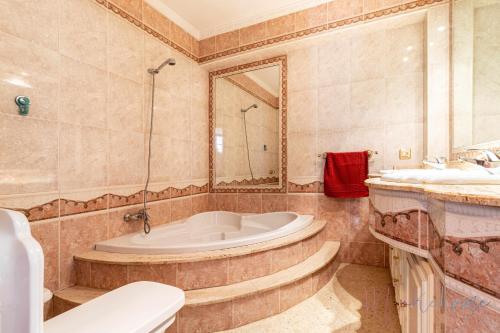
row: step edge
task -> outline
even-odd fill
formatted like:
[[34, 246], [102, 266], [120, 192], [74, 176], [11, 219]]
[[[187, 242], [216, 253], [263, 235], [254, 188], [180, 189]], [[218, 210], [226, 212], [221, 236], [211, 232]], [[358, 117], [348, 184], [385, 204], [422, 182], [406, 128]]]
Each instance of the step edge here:
[[[334, 260], [336, 257], [340, 248], [340, 242], [336, 241], [326, 241], [316, 253], [305, 260], [284, 270], [268, 275], [254, 279], [223, 286], [213, 287], [202, 289], [198, 289], [186, 291], [186, 301], [185, 306], [194, 307], [219, 303], [222, 303], [248, 297], [286, 286], [287, 286], [314, 274], [322, 269]], [[189, 297], [191, 293], [199, 292], [200, 290], [211, 289], [220, 291], [221, 290], [231, 288], [235, 288], [235, 285], [244, 284], [250, 284], [255, 283], [256, 280], [267, 279], [270, 277], [278, 275], [285, 275], [287, 270], [293, 268], [307, 265], [307, 262], [314, 260], [313, 256], [319, 256], [324, 248], [330, 246], [331, 246], [331, 252], [326, 260], [312, 269], [301, 275], [295, 276], [281, 283], [272, 284], [263, 288], [257, 289], [250, 292], [244, 292], [235, 296], [220, 297], [220, 298], [199, 302], [193, 302]]]
[[[207, 288], [205, 289], [220, 288], [226, 288], [238, 284], [265, 278], [266, 277], [276, 274], [284, 274], [283, 272], [291, 268], [304, 265], [305, 262], [317, 255], [327, 246], [332, 246], [332, 252], [327, 260], [322, 264], [309, 271], [301, 276], [297, 276], [290, 279], [283, 283], [279, 283], [268, 287], [259, 289], [252, 292], [243, 293], [235, 297], [227, 297], [215, 300], [205, 301], [207, 302], [189, 303], [189, 297], [188, 295], [190, 291], [186, 291], [186, 301], [185, 306], [193, 307], [206, 305], [231, 301], [251, 296], [271, 290], [286, 286], [312, 275], [322, 269], [334, 260], [338, 253], [340, 246], [340, 242], [336, 241], [326, 241], [318, 251], [304, 261], [299, 262], [299, 263], [284, 270], [266, 276], [244, 281], [229, 285]], [[54, 292], [54, 299], [57, 298], [67, 303], [77, 306], [86, 302], [80, 302], [73, 300], [67, 296], [68, 292], [77, 288], [81, 290], [86, 289], [90, 291], [101, 291], [104, 293], [111, 291], [109, 290], [78, 286], [73, 286]], [[95, 298], [100, 296], [96, 296], [88, 299], [87, 302]], [[195, 289], [199, 291], [204, 289]]]

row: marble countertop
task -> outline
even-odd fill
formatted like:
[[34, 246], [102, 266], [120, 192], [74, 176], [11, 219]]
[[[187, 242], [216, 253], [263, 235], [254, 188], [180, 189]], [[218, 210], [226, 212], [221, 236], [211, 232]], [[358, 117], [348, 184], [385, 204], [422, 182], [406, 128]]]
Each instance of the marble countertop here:
[[500, 185], [437, 185], [400, 183], [383, 181], [379, 178], [372, 178], [365, 181], [366, 185], [370, 188], [375, 188], [389, 190], [405, 191], [423, 193], [429, 197], [440, 200], [472, 204], [494, 206], [500, 207]]

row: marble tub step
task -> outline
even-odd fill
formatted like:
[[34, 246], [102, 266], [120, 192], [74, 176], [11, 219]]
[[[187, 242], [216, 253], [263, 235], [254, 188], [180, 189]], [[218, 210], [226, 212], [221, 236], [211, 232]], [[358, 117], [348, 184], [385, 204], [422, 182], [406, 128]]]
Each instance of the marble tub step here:
[[[319, 251], [307, 259], [294, 266], [270, 275], [229, 285], [188, 291], [186, 293], [186, 305], [180, 312], [177, 323], [179, 332], [188, 332], [193, 329], [203, 328], [205, 332], [234, 328], [281, 312], [311, 296], [324, 286], [328, 282], [335, 271], [333, 263], [340, 246], [340, 242], [327, 241], [322, 246]], [[54, 293], [54, 311], [56, 315], [86, 302], [107, 292], [108, 290], [74, 286]], [[260, 312], [249, 311], [249, 307], [260, 304], [263, 299], [269, 307]], [[233, 318], [233, 307], [237, 308], [236, 314], [240, 313], [253, 315], [253, 317]], [[221, 311], [228, 311], [229, 317], [220, 315]], [[221, 319], [227, 320], [224, 325], [217, 321]], [[214, 319], [211, 315], [215, 315]]]
[[320, 250], [306, 260], [284, 270], [276, 273], [258, 278], [224, 286], [186, 291], [186, 304], [179, 313], [175, 328], [177, 333], [200, 332], [213, 332], [226, 330], [238, 327], [279, 314], [311, 297], [329, 281], [335, 272], [338, 263], [335, 259], [340, 246], [340, 242], [327, 241], [321, 246]]
[[76, 279], [76, 285], [94, 288], [111, 290], [135, 281], [154, 281], [175, 286], [186, 291], [229, 285], [273, 274], [291, 267], [307, 259], [319, 250], [324, 242], [326, 237], [325, 220], [314, 220], [311, 224], [301, 230], [286, 236], [254, 244], [231, 248], [193, 253], [169, 254], [136, 254], [114, 253], [99, 251], [92, 251], [74, 256]]
[[320, 250], [306, 260], [286, 269], [270, 275], [229, 285], [202, 289], [198, 289], [186, 291], [186, 306], [197, 306], [225, 302], [254, 295], [288, 285], [310, 276], [320, 270], [333, 260], [339, 250], [340, 242], [328, 241], [323, 244]]
[[89, 288], [85, 287], [78, 286], [74, 286], [56, 292], [54, 293], [53, 304], [53, 312], [55, 316], [91, 300], [108, 292], [109, 290]]

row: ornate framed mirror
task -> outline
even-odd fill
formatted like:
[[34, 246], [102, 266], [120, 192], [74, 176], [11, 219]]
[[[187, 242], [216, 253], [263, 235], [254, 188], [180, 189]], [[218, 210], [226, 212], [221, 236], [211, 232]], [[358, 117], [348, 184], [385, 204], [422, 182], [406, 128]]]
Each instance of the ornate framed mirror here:
[[209, 187], [211, 192], [286, 192], [287, 176], [286, 117], [287, 111], [287, 56], [278, 56], [268, 59], [262, 60], [209, 72]]

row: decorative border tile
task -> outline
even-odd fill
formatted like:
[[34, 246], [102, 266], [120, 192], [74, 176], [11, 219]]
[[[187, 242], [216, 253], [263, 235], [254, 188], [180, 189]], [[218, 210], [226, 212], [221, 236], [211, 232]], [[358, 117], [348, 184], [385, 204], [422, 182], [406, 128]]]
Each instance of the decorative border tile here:
[[304, 184], [297, 184], [292, 182], [288, 182], [288, 193], [322, 193], [323, 191], [319, 189], [322, 189], [322, 183], [319, 181], [313, 181], [315, 182]]
[[216, 186], [229, 186], [234, 187], [239, 186], [258, 185], [274, 183], [278, 183], [280, 178], [276, 177], [265, 177], [267, 178], [260, 177], [262, 178], [247, 180], [249, 179], [244, 179], [240, 181], [234, 180], [232, 182], [228, 183], [224, 181], [222, 181], [216, 184]]
[[[28, 208], [2, 207], [8, 209], [18, 211], [24, 214], [30, 222], [86, 213], [139, 204], [143, 202], [144, 192], [142, 189], [141, 191], [127, 195], [123, 195], [111, 193], [107, 193], [95, 198], [87, 200], [76, 200], [61, 198], [57, 199], [35, 206]], [[157, 192], [152, 191], [148, 191], [148, 202], [151, 202], [168, 199], [208, 193], [208, 183], [201, 186], [193, 185], [189, 185], [183, 188], [168, 187]]]
[[[136, 18], [122, 9], [118, 6], [109, 1], [105, 0], [94, 0], [97, 4], [101, 5], [115, 14], [120, 16], [140, 28], [144, 31], [171, 47], [180, 52], [194, 61], [199, 62], [198, 56], [187, 50], [162, 34], [156, 31], [141, 20]], [[196, 40], [190, 35], [189, 35], [191, 39]], [[198, 43], [197, 39], [195, 43]]]
[[28, 208], [15, 208], [3, 207], [1, 208], [11, 209], [23, 213], [27, 218], [29, 222], [35, 221], [53, 218], [59, 217], [59, 212], [60, 200], [56, 199], [46, 203], [32, 207]]
[[[206, 55], [200, 57], [191, 50], [187, 50], [166, 36], [144, 23], [144, 19], [139, 19], [130, 14], [111, 1], [103, 0], [93, 0], [98, 4], [103, 6], [117, 15], [122, 17], [156, 38], [195, 61], [199, 63], [203, 63], [224, 57], [268, 46], [287, 41], [299, 39], [304, 37], [321, 33], [330, 30], [362, 22], [380, 18], [386, 16], [393, 15], [443, 2], [447, 2], [447, 0], [418, 0], [364, 14], [327, 23], [279, 36], [275, 36], [259, 41], [243, 45], [222, 51]], [[194, 49], [199, 49], [199, 44], [204, 41], [211, 39], [216, 40], [221, 34], [198, 41], [190, 35], [189, 35], [193, 42], [198, 45]], [[243, 27], [234, 32], [237, 32], [248, 27]], [[266, 21], [259, 23], [265, 23]]]
[[[429, 250], [419, 247], [415, 244], [392, 233], [381, 230], [380, 226], [398, 222], [397, 216], [406, 215], [410, 213], [409, 211], [382, 213], [372, 206], [371, 213], [374, 214], [375, 225], [370, 227], [372, 231], [386, 237], [413, 247], [417, 251], [425, 251], [434, 261], [446, 275], [455, 279], [492, 296], [500, 299], [500, 291], [492, 289], [498, 287], [495, 281], [489, 281], [492, 286], [486, 285], [481, 282], [488, 282], [483, 273], [479, 275], [472, 270], [498, 269], [494, 263], [496, 254], [491, 252], [496, 250], [498, 246], [492, 245], [500, 242], [500, 237], [478, 237], [474, 238], [442, 237], [438, 235], [436, 239], [437, 243], [433, 241], [436, 230], [433, 221], [429, 218], [429, 227], [432, 231], [432, 236], [430, 242], [433, 243]], [[487, 261], [478, 262], [479, 258], [478, 254], [482, 253], [490, 255], [491, 262]], [[470, 244], [476, 244], [477, 249], [464, 251], [464, 248], [469, 249]], [[468, 252], [463, 254], [465, 258], [458, 258], [464, 252]], [[467, 268], [462, 267], [466, 264]]]
[[281, 142], [281, 162], [280, 169], [282, 176], [280, 188], [266, 188], [265, 191], [269, 193], [285, 193], [287, 190], [287, 59], [286, 55], [282, 55], [266, 59], [217, 70], [209, 73], [209, 193], [260, 193], [265, 190], [261, 188], [216, 188], [215, 181], [214, 141], [213, 135], [215, 128], [215, 109], [214, 101], [215, 79], [230, 74], [236, 74], [248, 69], [255, 69], [265, 67], [276, 64], [280, 65], [281, 75], [281, 126], [280, 130]]
[[[298, 31], [279, 36], [275, 36], [256, 42], [251, 43], [226, 50], [203, 56], [199, 58], [199, 62], [202, 63], [208, 62], [220, 58], [251, 50], [260, 48], [288, 41], [299, 39], [307, 36], [316, 34], [341, 27], [375, 19], [382, 17], [401, 13], [407, 11], [443, 2], [447, 2], [447, 0], [418, 0], [391, 7], [360, 15], [340, 20]], [[205, 39], [215, 38], [219, 35]]]
[[86, 212], [104, 210], [108, 208], [109, 193], [93, 199], [83, 201], [71, 200], [60, 198], [60, 216], [64, 216], [78, 214]]

